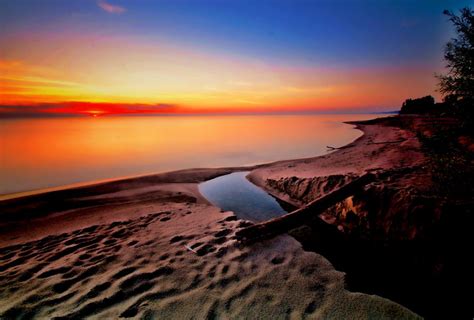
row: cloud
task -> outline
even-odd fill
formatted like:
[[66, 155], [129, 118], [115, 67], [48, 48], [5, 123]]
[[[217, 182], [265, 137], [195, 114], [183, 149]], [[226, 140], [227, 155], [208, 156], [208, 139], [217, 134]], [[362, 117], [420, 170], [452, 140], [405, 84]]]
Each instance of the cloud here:
[[16, 60], [0, 60], [0, 70], [7, 71], [17, 69], [23, 65], [22, 61]]
[[134, 115], [149, 115], [172, 114], [179, 113], [179, 107], [174, 104], [161, 103], [151, 104], [117, 103], [103, 102], [96, 102], [68, 101], [69, 102], [26, 104], [0, 104], [0, 118], [42, 117], [57, 117], [80, 116], [96, 114], [105, 115], [125, 115], [129, 116]]
[[111, 4], [104, 0], [99, 0], [97, 3], [98, 6], [105, 11], [112, 14], [121, 14], [125, 12], [126, 10], [124, 7], [116, 5]]

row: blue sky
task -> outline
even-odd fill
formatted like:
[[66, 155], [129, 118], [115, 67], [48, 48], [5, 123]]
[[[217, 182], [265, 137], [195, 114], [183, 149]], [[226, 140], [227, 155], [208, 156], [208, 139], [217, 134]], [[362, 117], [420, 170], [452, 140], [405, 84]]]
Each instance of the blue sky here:
[[472, 3], [468, 1], [379, 0], [293, 1], [175, 1], [114, 0], [109, 2], [126, 9], [122, 15], [104, 15], [98, 7], [96, 1], [32, 0], [2, 0], [0, 15], [2, 34], [18, 31], [52, 31], [62, 27], [80, 32], [84, 30], [112, 34], [130, 34], [138, 36], [163, 38], [180, 43], [188, 43], [239, 54], [285, 59], [301, 59], [308, 62], [375, 63], [431, 63], [439, 58], [440, 48], [449, 36], [448, 24], [441, 12], [445, 9], [455, 10]]

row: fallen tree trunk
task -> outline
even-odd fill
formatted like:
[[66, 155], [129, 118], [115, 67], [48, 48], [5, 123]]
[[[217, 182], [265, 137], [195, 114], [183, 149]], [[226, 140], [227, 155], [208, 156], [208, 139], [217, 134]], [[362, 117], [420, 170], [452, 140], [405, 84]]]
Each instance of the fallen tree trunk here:
[[250, 226], [240, 230], [236, 234], [236, 238], [244, 242], [251, 242], [259, 239], [271, 237], [288, 232], [288, 231], [304, 224], [306, 220], [322, 213], [327, 209], [352, 195], [366, 185], [374, 181], [375, 181], [375, 175], [371, 173], [367, 173], [339, 188], [321, 198], [317, 199], [298, 209], [280, 217], [264, 222]]
[[405, 141], [408, 139], [400, 139], [398, 140], [390, 141], [374, 142], [368, 142], [367, 145], [372, 145], [385, 144], [389, 144], [400, 143]]

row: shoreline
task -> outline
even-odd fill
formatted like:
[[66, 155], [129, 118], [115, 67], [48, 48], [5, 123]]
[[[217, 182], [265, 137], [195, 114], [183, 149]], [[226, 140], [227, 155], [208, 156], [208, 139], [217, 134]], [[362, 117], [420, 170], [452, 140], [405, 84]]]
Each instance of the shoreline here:
[[[121, 178], [113, 178], [82, 183], [77, 186], [60, 186], [16, 193], [12, 194], [0, 195], [0, 244], [0, 248], [8, 236], [4, 233], [9, 230], [11, 223], [16, 224], [23, 219], [17, 217], [19, 212], [38, 203], [45, 203], [58, 201], [67, 203], [59, 208], [66, 213], [73, 212], [78, 209], [87, 211], [90, 207], [93, 212], [97, 212], [96, 203], [89, 203], [83, 204], [76, 201], [67, 201], [79, 198], [87, 202], [87, 200], [97, 200], [101, 202], [101, 207], [115, 207], [121, 205], [127, 205], [127, 199], [112, 204], [114, 195], [125, 199], [133, 195], [141, 199], [135, 202], [145, 202], [149, 201], [147, 193], [166, 190], [178, 196], [186, 196], [194, 198], [197, 203], [211, 204], [197, 191], [197, 184], [227, 174], [240, 171], [247, 171], [252, 172], [257, 169], [285, 163], [299, 162], [324, 157], [338, 150], [323, 155], [298, 159], [282, 160], [248, 166], [240, 166], [209, 168], [192, 168]], [[300, 206], [281, 194], [275, 194], [264, 186], [253, 180], [250, 175], [246, 178], [267, 192], [278, 201], [293, 208]], [[359, 124], [365, 121], [346, 122], [354, 127], [353, 129], [361, 131], [362, 135], [340, 148], [355, 144], [367, 134]], [[57, 215], [58, 208], [43, 208], [46, 212], [37, 217], [28, 215], [27, 219], [41, 218], [48, 215]], [[14, 238], [22, 241], [15, 233]], [[41, 231], [37, 236], [45, 234]], [[383, 119], [388, 117], [383, 117], [378, 119]], [[11, 243], [7, 241], [7, 246]], [[123, 192], [126, 188], [127, 192]]]
[[[214, 169], [217, 170], [231, 168], [242, 168], [242, 170], [252, 170], [259, 167], [269, 165], [283, 161], [292, 161], [288, 159], [284, 160], [279, 159], [267, 162], [257, 162], [240, 165], [209, 167], [195, 167], [179, 168], [175, 170], [169, 170], [127, 175], [128, 176], [122, 176], [106, 178], [75, 182], [67, 184], [20, 191], [4, 193], [0, 195], [0, 202], [7, 200], [26, 197], [33, 195], [38, 195], [52, 192], [69, 190], [87, 187], [91, 187], [101, 185], [107, 183], [111, 183], [125, 181], [150, 177], [164, 174], [168, 174], [181, 171], [188, 171], [204, 169], [210, 170]], [[348, 122], [343, 122], [343, 123], [353, 126], [353, 129], [359, 130], [355, 124]], [[325, 154], [319, 155], [310, 155], [312, 156], [296, 159], [302, 159], [318, 157]], [[349, 144], [360, 138], [360, 136], [352, 140]], [[370, 114], [373, 116], [377, 114]]]
[[[416, 319], [417, 315], [401, 305], [379, 296], [347, 291], [344, 273], [337, 271], [325, 257], [313, 252], [302, 250], [306, 247], [289, 235], [283, 235], [243, 247], [236, 239], [236, 233], [252, 224], [243, 220], [238, 220], [232, 212], [223, 212], [210, 204], [200, 194], [197, 187], [198, 183], [232, 172], [249, 170], [261, 177], [263, 172], [274, 174], [281, 168], [300, 170], [313, 161], [342, 156], [349, 146], [326, 155], [302, 159], [278, 161], [257, 166], [182, 170], [51, 192], [7, 200], [0, 202], [0, 272], [2, 276], [0, 296], [0, 316], [9, 317], [119, 317], [196, 317], [203, 318], [218, 315], [225, 317], [254, 317], [263, 313], [277, 319], [290, 316], [311, 318], [332, 317], [392, 317]], [[361, 129], [365, 133], [348, 145], [356, 147], [377, 131], [366, 126]], [[251, 309], [242, 308], [246, 303], [256, 307]], [[60, 299], [61, 303], [53, 304], [50, 299]]]
[[[317, 157], [279, 161], [253, 170], [248, 179], [274, 196], [298, 207], [328, 193], [336, 187], [342, 185], [357, 176], [362, 176], [365, 172], [376, 170], [380, 171], [403, 167], [413, 167], [421, 165], [426, 159], [421, 151], [418, 140], [414, 133], [389, 124], [395, 117], [387, 117], [364, 121], [350, 122], [358, 130], [363, 131], [362, 135], [350, 143], [336, 148], [333, 152]], [[292, 190], [289, 178], [303, 183]], [[324, 181], [328, 177], [335, 178], [331, 181]]]

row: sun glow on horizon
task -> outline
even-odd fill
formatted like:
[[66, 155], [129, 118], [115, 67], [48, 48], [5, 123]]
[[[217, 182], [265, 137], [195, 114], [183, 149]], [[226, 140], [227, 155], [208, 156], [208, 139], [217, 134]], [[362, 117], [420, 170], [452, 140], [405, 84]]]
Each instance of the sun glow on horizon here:
[[97, 117], [102, 115], [105, 114], [105, 111], [97, 110], [90, 110], [86, 112], [88, 113], [88, 114], [93, 117]]

